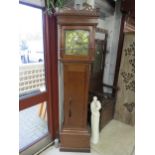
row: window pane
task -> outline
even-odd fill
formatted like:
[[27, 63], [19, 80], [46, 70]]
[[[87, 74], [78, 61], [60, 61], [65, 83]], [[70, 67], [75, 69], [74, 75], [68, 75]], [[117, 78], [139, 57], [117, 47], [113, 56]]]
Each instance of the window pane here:
[[44, 54], [43, 40], [42, 19], [42, 10], [23, 5], [19, 5], [19, 56], [19, 96], [32, 95], [34, 94], [32, 93], [39, 93], [46, 90], [45, 83]]
[[36, 93], [39, 93], [45, 91], [45, 79], [44, 64], [42, 63], [36, 63], [38, 64], [33, 64], [21, 65], [19, 68], [19, 95], [20, 97], [28, 95], [32, 95]]
[[44, 102], [37, 105], [31, 107], [24, 110], [20, 111], [19, 116], [19, 146], [20, 150], [34, 142], [38, 139], [42, 138], [42, 137], [48, 133], [47, 118], [47, 111], [46, 106], [47, 106], [46, 102]]
[[70, 55], [88, 55], [89, 37], [89, 31], [83, 30], [66, 30], [65, 33], [65, 54]]

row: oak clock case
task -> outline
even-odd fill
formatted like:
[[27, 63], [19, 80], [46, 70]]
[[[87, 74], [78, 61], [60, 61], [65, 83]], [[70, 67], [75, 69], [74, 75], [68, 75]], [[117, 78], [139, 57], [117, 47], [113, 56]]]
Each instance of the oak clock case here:
[[90, 133], [87, 124], [88, 99], [89, 84], [91, 64], [94, 59], [95, 43], [95, 28], [97, 24], [97, 20], [98, 16], [95, 11], [91, 12], [87, 11], [81, 12], [72, 10], [65, 12], [65, 11], [57, 14], [57, 20], [59, 28], [60, 38], [60, 60], [63, 65], [63, 75], [64, 91], [63, 89], [64, 95], [64, 120], [62, 129], [60, 135], [60, 151], [86, 152], [90, 152]]

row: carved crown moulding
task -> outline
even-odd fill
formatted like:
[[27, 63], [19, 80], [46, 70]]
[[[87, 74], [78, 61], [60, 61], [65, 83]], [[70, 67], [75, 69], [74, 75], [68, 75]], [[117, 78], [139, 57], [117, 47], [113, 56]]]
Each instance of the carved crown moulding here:
[[99, 9], [95, 8], [94, 10], [91, 5], [85, 4], [87, 5], [84, 5], [83, 9], [81, 9], [70, 7], [65, 7], [62, 9], [60, 9], [56, 11], [56, 15], [61, 16], [61, 15], [66, 16], [76, 16], [74, 15], [79, 16], [90, 16], [99, 17]]
[[55, 13], [58, 18], [57, 23], [61, 25], [89, 25], [96, 26], [98, 22], [99, 12], [97, 9], [93, 9], [92, 7], [87, 5], [87, 7], [86, 5], [83, 9], [79, 9], [81, 10], [71, 7], [72, 8], [68, 7], [65, 7], [62, 9], [57, 10], [56, 13]]

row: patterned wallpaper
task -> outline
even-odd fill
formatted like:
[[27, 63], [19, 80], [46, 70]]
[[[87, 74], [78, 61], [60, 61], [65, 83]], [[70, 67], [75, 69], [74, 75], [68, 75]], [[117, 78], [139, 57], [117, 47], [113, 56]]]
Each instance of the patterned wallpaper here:
[[117, 85], [119, 89], [117, 93], [116, 103], [115, 112], [115, 117], [116, 119], [128, 124], [133, 125], [135, 124], [135, 37], [134, 33], [126, 33], [124, 39], [123, 49], [122, 54], [121, 62], [119, 74], [118, 84]]
[[123, 81], [125, 84], [125, 86], [126, 90], [135, 91], [135, 76], [134, 78], [135, 74], [135, 43], [134, 41], [128, 46], [130, 47], [125, 48], [124, 51], [125, 52], [124, 55], [125, 53], [126, 64], [127, 62], [130, 68], [130, 70], [122, 69], [121, 75], [123, 79]]

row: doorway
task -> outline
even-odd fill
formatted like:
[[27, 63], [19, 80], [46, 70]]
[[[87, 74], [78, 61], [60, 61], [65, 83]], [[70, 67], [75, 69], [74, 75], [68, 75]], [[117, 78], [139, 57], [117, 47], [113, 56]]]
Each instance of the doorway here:
[[[52, 98], [53, 96], [57, 97], [57, 89], [54, 88], [58, 85], [52, 85], [52, 82], [49, 82], [56, 78], [57, 70], [53, 71], [52, 67], [56, 66], [57, 61], [51, 62], [52, 61], [49, 55], [52, 56], [50, 53], [51, 51], [47, 45], [47, 42], [49, 39], [45, 32], [48, 32], [47, 26], [44, 22], [50, 19], [45, 19], [45, 15], [43, 15], [43, 9], [26, 5], [19, 4], [19, 150], [20, 154], [33, 154], [51, 142], [56, 138], [56, 131], [58, 131], [58, 126], [56, 126], [58, 118], [58, 101]], [[55, 60], [57, 59], [56, 55], [53, 55]], [[56, 53], [56, 48], [53, 49]], [[53, 81], [56, 83], [58, 81]], [[53, 64], [51, 68], [51, 64]]]

